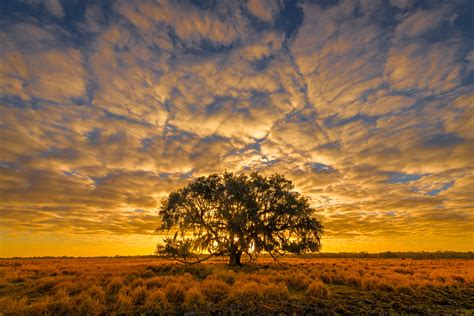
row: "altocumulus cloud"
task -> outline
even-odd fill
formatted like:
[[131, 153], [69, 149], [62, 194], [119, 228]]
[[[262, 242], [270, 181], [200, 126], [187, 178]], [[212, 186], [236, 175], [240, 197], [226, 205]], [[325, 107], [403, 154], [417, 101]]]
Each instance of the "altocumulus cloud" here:
[[0, 26], [0, 163], [1, 231], [7, 235], [60, 233], [74, 235], [151, 235], [157, 223], [156, 213], [161, 198], [193, 177], [219, 171], [285, 173], [309, 197], [326, 224], [327, 245], [370, 237], [372, 250], [387, 250], [392, 245], [380, 244], [397, 236], [408, 236], [412, 242], [460, 238], [458, 249], [468, 250], [474, 227], [473, 105], [474, 101], [474, 48], [472, 22], [473, 7], [471, 1], [188, 1], [2, 1]]

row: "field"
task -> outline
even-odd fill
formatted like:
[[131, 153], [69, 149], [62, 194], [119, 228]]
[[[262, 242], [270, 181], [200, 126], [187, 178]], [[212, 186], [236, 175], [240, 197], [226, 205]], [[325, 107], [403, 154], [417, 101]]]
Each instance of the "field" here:
[[91, 258], [87, 259], [38, 259], [0, 260], [0, 314], [11, 315], [79, 314], [83, 315], [138, 314], [152, 315], [173, 314], [203, 315], [210, 314], [250, 315], [261, 314], [462, 314], [471, 315], [474, 311], [474, 261], [467, 259], [432, 259], [428, 260], [400, 259], [286, 259], [277, 264], [267, 259], [262, 259], [257, 263], [237, 269], [226, 267], [224, 261], [212, 261], [204, 264], [184, 266], [164, 259], [146, 258]]

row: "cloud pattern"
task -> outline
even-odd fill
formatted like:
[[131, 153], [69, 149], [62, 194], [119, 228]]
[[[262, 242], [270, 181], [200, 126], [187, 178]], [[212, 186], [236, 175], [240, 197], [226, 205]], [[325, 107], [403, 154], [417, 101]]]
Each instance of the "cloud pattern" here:
[[131, 235], [151, 243], [160, 200], [169, 192], [197, 176], [220, 171], [283, 173], [295, 182], [298, 189], [310, 196], [326, 226], [325, 250], [434, 250], [441, 248], [472, 251], [474, 224], [474, 118], [474, 39], [472, 16], [474, 8], [471, 1], [231, 1], [2, 1], [0, 37], [0, 190], [1, 234], [14, 244], [2, 243], [2, 255], [12, 255], [15, 240], [43, 236], [100, 236], [104, 241]]

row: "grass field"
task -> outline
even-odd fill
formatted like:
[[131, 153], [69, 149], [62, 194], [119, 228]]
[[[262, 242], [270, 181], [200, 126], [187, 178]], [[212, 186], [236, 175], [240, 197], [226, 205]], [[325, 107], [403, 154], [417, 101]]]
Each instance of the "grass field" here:
[[153, 315], [182, 314], [195, 315], [218, 314], [249, 314], [448, 314], [463, 314], [470, 315], [474, 313], [474, 261], [467, 259], [438, 259], [430, 260], [394, 259], [286, 259], [277, 264], [262, 258], [258, 263], [238, 269], [226, 267], [224, 261], [215, 260], [204, 264], [184, 266], [163, 259], [135, 258], [120, 259], [112, 258], [95, 259], [38, 259], [0, 260], [0, 314], [9, 315], [79, 314], [83, 315], [138, 314]]

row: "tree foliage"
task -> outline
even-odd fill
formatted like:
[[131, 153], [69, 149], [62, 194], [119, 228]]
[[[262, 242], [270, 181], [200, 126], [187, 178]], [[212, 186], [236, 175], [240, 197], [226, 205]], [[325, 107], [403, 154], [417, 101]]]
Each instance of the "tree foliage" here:
[[162, 203], [160, 214], [162, 224], [157, 230], [162, 231], [174, 231], [173, 237], [165, 238], [163, 243], [157, 245], [157, 253], [183, 259], [182, 262], [190, 262], [196, 253], [207, 253], [211, 256], [229, 256], [229, 265], [241, 265], [241, 255], [246, 254], [253, 260], [260, 252], [268, 253], [273, 257], [287, 253], [295, 253], [314, 252], [320, 250], [320, 242], [323, 226], [316, 217], [308, 199], [295, 191], [293, 183], [281, 175], [276, 174], [266, 177], [256, 173], [239, 175], [227, 172], [197, 178], [184, 187], [170, 194]]

